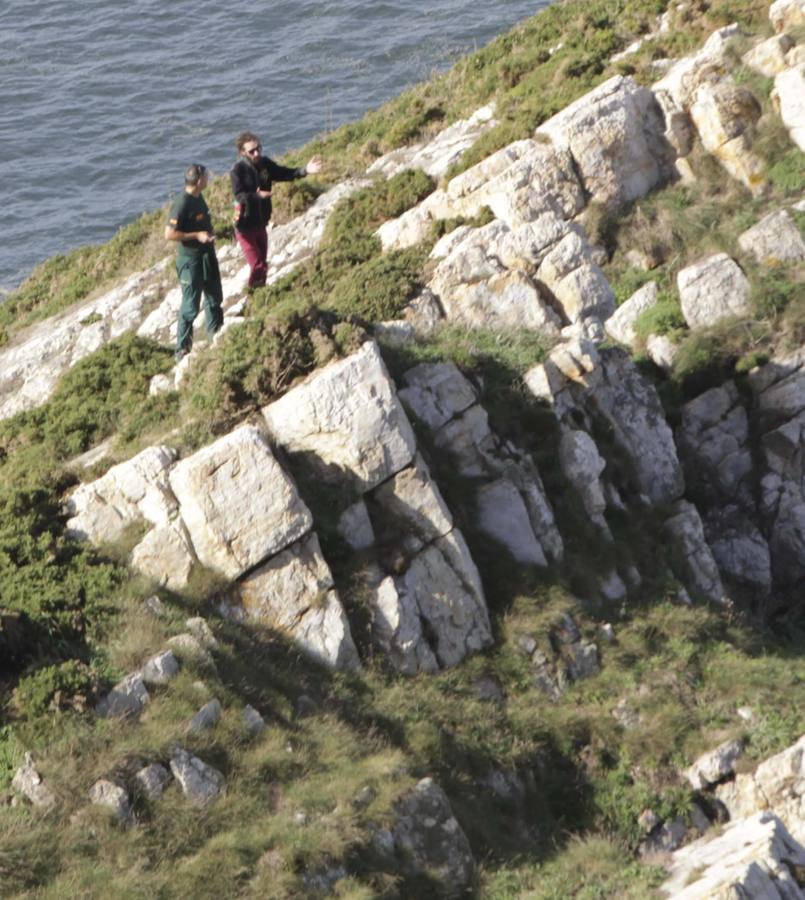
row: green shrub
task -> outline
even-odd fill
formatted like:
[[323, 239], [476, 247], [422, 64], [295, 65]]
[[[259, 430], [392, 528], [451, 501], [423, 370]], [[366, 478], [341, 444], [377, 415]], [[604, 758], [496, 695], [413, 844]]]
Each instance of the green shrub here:
[[640, 314], [634, 324], [634, 329], [637, 336], [645, 340], [652, 334], [667, 335], [672, 339], [678, 338], [687, 327], [678, 298], [662, 292], [658, 298], [657, 302]]
[[84, 708], [96, 687], [96, 679], [88, 666], [77, 660], [71, 659], [56, 665], [42, 667], [19, 681], [14, 693], [14, 703], [18, 713], [28, 717], [35, 717], [50, 711], [71, 708], [80, 710]]
[[765, 318], [773, 318], [781, 314], [794, 299], [800, 293], [805, 289], [802, 284], [795, 284], [784, 271], [772, 270], [760, 272], [753, 278], [751, 298], [756, 314]]

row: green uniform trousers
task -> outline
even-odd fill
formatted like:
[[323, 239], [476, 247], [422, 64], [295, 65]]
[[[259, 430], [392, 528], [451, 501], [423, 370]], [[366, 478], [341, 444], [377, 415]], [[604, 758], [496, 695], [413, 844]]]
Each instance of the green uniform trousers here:
[[204, 294], [206, 327], [208, 334], [212, 335], [219, 330], [223, 322], [223, 294], [220, 273], [214, 249], [210, 249], [194, 256], [177, 255], [176, 267], [182, 290], [182, 300], [177, 323], [177, 351], [188, 351], [192, 348], [193, 334], [193, 323], [199, 312], [201, 295]]

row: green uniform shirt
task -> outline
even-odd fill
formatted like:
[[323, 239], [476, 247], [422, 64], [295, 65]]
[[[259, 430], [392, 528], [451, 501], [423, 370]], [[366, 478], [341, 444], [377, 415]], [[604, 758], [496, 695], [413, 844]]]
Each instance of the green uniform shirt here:
[[[174, 199], [168, 218], [169, 225], [179, 231], [186, 233], [204, 231], [213, 232], [209, 209], [203, 197], [193, 195], [184, 191]], [[196, 240], [181, 241], [177, 252], [179, 256], [190, 257], [198, 257], [208, 248], [212, 246], [203, 244]]]

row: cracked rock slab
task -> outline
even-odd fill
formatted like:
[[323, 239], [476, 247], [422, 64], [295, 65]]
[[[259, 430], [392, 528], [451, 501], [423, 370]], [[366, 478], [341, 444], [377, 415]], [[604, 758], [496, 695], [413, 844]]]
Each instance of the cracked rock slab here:
[[381, 357], [379, 349], [374, 342], [366, 342], [357, 353], [324, 367], [281, 398], [263, 409], [263, 414], [272, 438], [291, 454], [303, 454], [324, 479], [339, 481], [346, 476], [363, 490], [371, 489], [410, 463], [416, 450], [414, 435]]
[[346, 616], [334, 585], [332, 575], [321, 552], [318, 538], [314, 533], [278, 554], [244, 578], [233, 590], [233, 599], [245, 612], [248, 618], [284, 633], [310, 656], [332, 668], [356, 669], [360, 664]]
[[181, 507], [181, 513], [199, 559], [204, 565], [234, 579], [307, 533], [312, 525], [312, 516], [298, 494], [295, 486], [276, 460], [263, 434], [254, 426], [243, 426], [178, 463], [171, 472], [170, 483]]
[[677, 280], [682, 310], [687, 324], [692, 328], [708, 327], [726, 317], [747, 315], [750, 310], [750, 284], [738, 264], [725, 253], [719, 253], [680, 271]]

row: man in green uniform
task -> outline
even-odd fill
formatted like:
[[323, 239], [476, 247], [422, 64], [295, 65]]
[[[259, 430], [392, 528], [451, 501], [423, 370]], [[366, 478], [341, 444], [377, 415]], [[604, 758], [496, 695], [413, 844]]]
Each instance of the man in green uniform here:
[[193, 323], [198, 314], [202, 291], [205, 299], [205, 313], [207, 333], [212, 335], [219, 330], [223, 322], [223, 295], [219, 268], [214, 247], [214, 237], [209, 209], [202, 195], [208, 181], [207, 169], [199, 164], [191, 164], [185, 172], [185, 191], [176, 198], [171, 208], [165, 234], [166, 240], [179, 242], [176, 259], [176, 269], [182, 289], [182, 301], [178, 316], [176, 354], [177, 362], [191, 350], [193, 338]]

